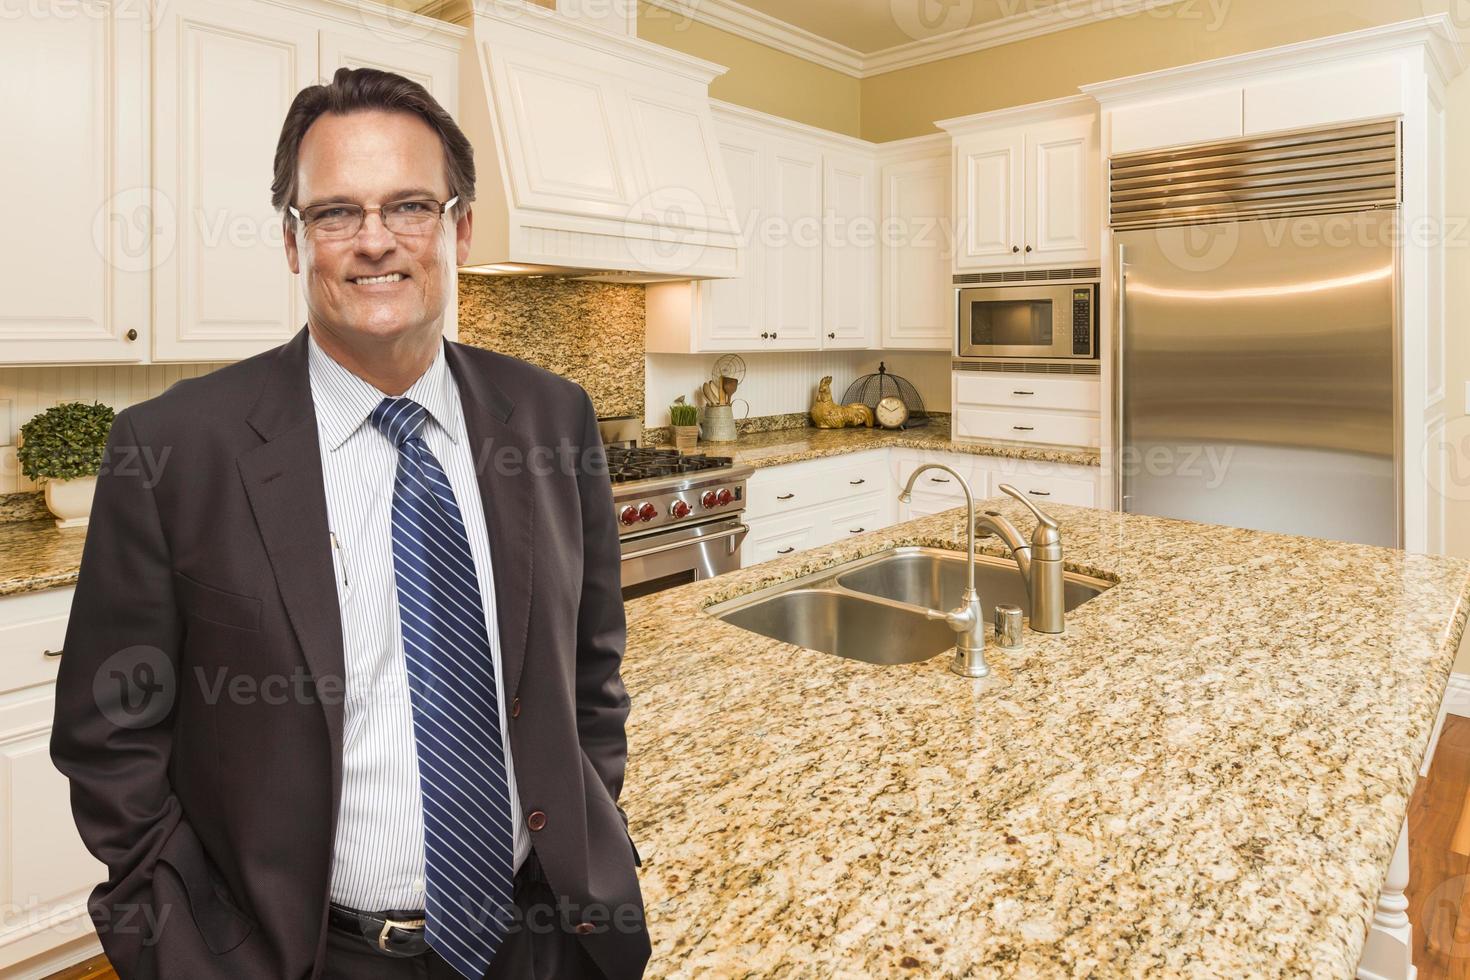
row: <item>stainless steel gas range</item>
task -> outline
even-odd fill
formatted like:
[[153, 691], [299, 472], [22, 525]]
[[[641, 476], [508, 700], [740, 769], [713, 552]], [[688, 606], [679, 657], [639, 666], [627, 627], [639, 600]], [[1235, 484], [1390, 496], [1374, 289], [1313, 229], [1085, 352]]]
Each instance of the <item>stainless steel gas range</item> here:
[[734, 465], [733, 459], [609, 442], [606, 449], [621, 542], [623, 595], [626, 600], [740, 568], [740, 546], [749, 530], [741, 518], [746, 504], [746, 480], [754, 468]]

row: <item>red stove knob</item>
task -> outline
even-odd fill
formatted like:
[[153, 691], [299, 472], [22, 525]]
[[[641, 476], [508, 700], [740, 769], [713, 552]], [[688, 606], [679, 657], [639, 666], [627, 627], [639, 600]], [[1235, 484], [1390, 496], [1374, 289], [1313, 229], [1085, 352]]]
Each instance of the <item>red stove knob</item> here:
[[639, 516], [639, 510], [637, 506], [633, 505], [627, 505], [621, 509], [619, 516], [620, 522], [626, 526], [631, 526], [638, 522]]
[[657, 511], [653, 504], [645, 502], [641, 506], [638, 511], [638, 516], [641, 521], [646, 522], [653, 520], [657, 515]]
[[728, 504], [732, 501], [733, 497], [732, 493], [727, 487], [718, 491], [717, 499], [720, 505], [724, 505]]
[[687, 517], [691, 510], [690, 505], [685, 501], [681, 499], [677, 499], [670, 505], [670, 512], [671, 516], [677, 519]]
[[718, 505], [718, 495], [714, 490], [704, 491], [701, 500], [702, 506], [706, 509], [712, 509]]

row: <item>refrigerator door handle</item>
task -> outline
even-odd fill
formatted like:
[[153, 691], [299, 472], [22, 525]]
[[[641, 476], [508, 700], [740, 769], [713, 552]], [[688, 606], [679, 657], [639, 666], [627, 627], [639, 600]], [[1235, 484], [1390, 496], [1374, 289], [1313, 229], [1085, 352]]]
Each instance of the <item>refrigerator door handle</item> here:
[[1115, 505], [1119, 512], [1128, 512], [1123, 467], [1123, 457], [1126, 444], [1125, 438], [1123, 385], [1124, 381], [1124, 354], [1126, 311], [1126, 245], [1120, 242], [1117, 246], [1117, 280], [1116, 294], [1118, 299], [1116, 316], [1114, 370], [1113, 374], [1114, 416], [1113, 474]]

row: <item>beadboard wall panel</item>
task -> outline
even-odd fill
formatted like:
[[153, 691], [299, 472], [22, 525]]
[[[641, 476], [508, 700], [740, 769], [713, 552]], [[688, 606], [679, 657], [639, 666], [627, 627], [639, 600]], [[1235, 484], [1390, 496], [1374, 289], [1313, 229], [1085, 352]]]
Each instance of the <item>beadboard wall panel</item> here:
[[42, 366], [0, 367], [0, 494], [40, 490], [41, 485], [21, 475], [16, 452], [20, 427], [32, 417], [60, 403], [76, 401], [104, 403], [116, 411], [161, 393], [178, 380], [207, 374], [221, 364], [184, 364], [143, 365]]
[[[746, 376], [734, 397], [748, 400], [752, 416], [808, 412], [821, 378], [831, 374], [834, 399], [841, 399], [848, 385], [862, 375], [876, 372], [881, 360], [890, 373], [900, 375], [915, 385], [928, 411], [950, 411], [950, 356], [949, 352], [878, 351], [825, 351], [821, 352], [756, 352], [740, 354], [747, 366]], [[684, 395], [687, 402], [702, 406], [701, 386], [710, 376], [720, 354], [645, 354], [647, 397], [645, 426], [658, 427], [669, 425], [667, 406], [679, 395]], [[736, 402], [737, 418], [745, 408]]]

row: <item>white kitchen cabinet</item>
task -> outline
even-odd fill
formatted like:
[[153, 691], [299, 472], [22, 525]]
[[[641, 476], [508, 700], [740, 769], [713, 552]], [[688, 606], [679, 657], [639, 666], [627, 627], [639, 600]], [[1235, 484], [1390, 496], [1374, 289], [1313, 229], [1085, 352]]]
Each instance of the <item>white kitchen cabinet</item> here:
[[1164, 97], [1117, 109], [1110, 113], [1111, 144], [1110, 150], [1113, 155], [1226, 139], [1243, 135], [1243, 95], [1240, 86]]
[[305, 12], [215, 0], [180, 0], [164, 7], [155, 47], [156, 106], [154, 136], [157, 199], [171, 216], [171, 233], [155, 256], [156, 303], [152, 352], [155, 361], [237, 360], [288, 340], [304, 321], [304, 300], [286, 264], [279, 219], [268, 199], [274, 152], [284, 118], [297, 92], [317, 79], [318, 27]]
[[86, 850], [75, 828], [67, 779], [51, 764], [49, 745], [55, 710], [54, 683], [73, 590], [67, 588], [0, 598], [0, 651], [4, 657], [5, 679], [0, 682], [0, 847], [0, 906], [7, 910], [0, 918], [0, 975], [44, 976], [101, 952], [85, 903], [92, 888], [107, 877], [107, 869]]
[[761, 349], [811, 349], [821, 347], [823, 286], [822, 198], [823, 156], [819, 147], [793, 139], [771, 139], [767, 161], [767, 193], [762, 232], [772, 235], [764, 252], [766, 323], [769, 333], [768, 343]]
[[742, 568], [819, 546], [830, 522], [827, 515], [817, 510], [809, 510], [794, 515], [749, 521], [750, 531], [741, 547]]
[[168, 218], [167, 201], [155, 200], [148, 187], [149, 68], [147, 19], [123, 5], [99, 5], [84, 14], [6, 18], [0, 36], [0, 127], [8, 136], [0, 161], [0, 182], [24, 200], [12, 209], [11, 224], [0, 248], [5, 298], [0, 314], [0, 363], [137, 362], [146, 358], [150, 310], [150, 252], [152, 230]]
[[0, 315], [0, 361], [8, 363], [131, 363], [237, 360], [288, 340], [306, 319], [299, 283], [286, 266], [280, 220], [268, 201], [275, 147], [286, 112], [298, 91], [345, 65], [389, 68], [421, 81], [453, 112], [458, 96], [458, 48], [464, 29], [413, 15], [384, 16], [367, 3], [355, 9], [316, 0], [283, 4], [229, 0], [182, 0], [158, 6], [156, 27], [126, 4], [100, 5], [104, 15], [28, 18], [0, 32], [0, 70], [6, 90], [18, 94], [0, 106], [0, 126], [26, 136], [4, 154], [0, 175], [46, 204], [40, 240], [11, 237], [2, 257], [8, 270], [6, 312]]
[[1100, 198], [1102, 187], [1098, 134], [1098, 115], [1091, 99], [1079, 97], [938, 122], [954, 139], [955, 270], [960, 272], [1011, 267], [1074, 265], [1101, 260]]
[[646, 288], [646, 351], [652, 353], [850, 349], [868, 349], [876, 343], [878, 315], [877, 154], [875, 146], [734, 106], [715, 103], [714, 118], [745, 250], [745, 272], [740, 278], [650, 283]]
[[900, 149], [886, 151], [880, 170], [881, 341], [883, 348], [952, 350], [955, 330], [954, 288], [951, 281], [953, 258], [953, 238], [951, 232], [951, 159], [947, 142], [942, 135], [906, 141]]
[[1022, 250], [1025, 233], [1024, 213], [1026, 190], [1023, 163], [1026, 156], [1024, 130], [1008, 129], [995, 132], [980, 133], [955, 141], [956, 202], [964, 207], [957, 217], [958, 242], [955, 251], [955, 266], [960, 269], [990, 266], [1022, 265], [1026, 257]]
[[877, 163], [870, 154], [831, 152], [824, 154], [823, 192], [824, 240], [823, 257], [822, 344], [825, 349], [866, 349], [875, 345], [879, 288], [877, 234]]
[[1089, 376], [1065, 377], [1017, 373], [991, 374], [981, 372], [953, 371], [951, 388], [954, 438], [1014, 442], [1068, 447], [1099, 448], [1101, 437], [1101, 406], [1100, 379]]

